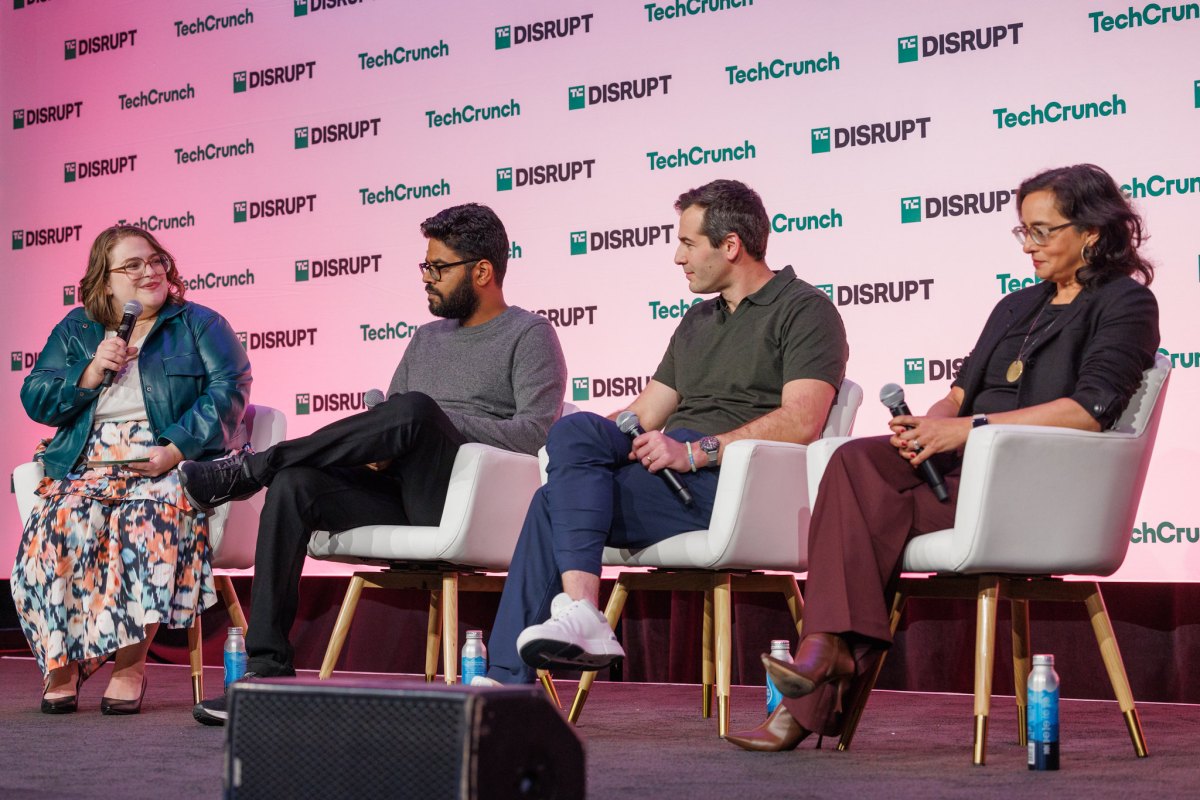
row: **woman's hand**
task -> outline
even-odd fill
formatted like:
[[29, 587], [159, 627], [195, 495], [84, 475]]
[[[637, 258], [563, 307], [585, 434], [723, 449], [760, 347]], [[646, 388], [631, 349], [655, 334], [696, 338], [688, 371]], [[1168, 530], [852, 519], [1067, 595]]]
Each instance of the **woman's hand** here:
[[104, 379], [105, 371], [110, 369], [118, 373], [128, 360], [136, 355], [138, 348], [128, 346], [125, 341], [116, 336], [104, 340], [97, 346], [95, 355], [80, 378], [78, 386], [85, 389], [93, 389], [99, 387]]
[[125, 465], [125, 469], [143, 477], [157, 477], [171, 470], [183, 460], [183, 454], [173, 443], [169, 443], [165, 446], [156, 446], [148, 449], [146, 460]]
[[957, 451], [964, 447], [972, 427], [972, 419], [968, 417], [923, 417], [903, 415], [892, 418], [890, 425], [893, 432], [891, 443], [915, 467], [936, 453]]

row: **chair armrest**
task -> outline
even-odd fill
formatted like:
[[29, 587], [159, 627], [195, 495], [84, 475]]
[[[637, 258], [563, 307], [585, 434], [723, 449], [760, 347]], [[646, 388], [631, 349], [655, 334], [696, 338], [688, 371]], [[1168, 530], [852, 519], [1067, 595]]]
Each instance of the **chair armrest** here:
[[854, 437], [843, 436], [817, 439], [808, 446], [806, 467], [809, 502], [815, 504], [818, 487], [834, 451], [839, 447], [852, 440]]
[[33, 461], [23, 463], [14, 468], [12, 475], [14, 495], [23, 526], [28, 519], [34, 508], [37, 498], [36, 493], [37, 487], [44, 476], [44, 467], [40, 461]]

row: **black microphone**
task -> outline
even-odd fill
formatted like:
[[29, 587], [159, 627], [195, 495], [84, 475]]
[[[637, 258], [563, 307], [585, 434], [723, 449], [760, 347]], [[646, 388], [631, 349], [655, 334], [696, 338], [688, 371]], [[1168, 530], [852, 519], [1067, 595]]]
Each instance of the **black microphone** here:
[[364, 394], [363, 399], [365, 407], [368, 411], [386, 400], [386, 396], [383, 391], [376, 388], [368, 389]]
[[[693, 497], [676, 472], [668, 468], [659, 469], [658, 475], [663, 479], [678, 498], [687, 506], [693, 506]], [[632, 439], [646, 432], [641, 428], [636, 414], [628, 409], [618, 415], [616, 421], [618, 428]]]
[[[129, 338], [137, 319], [143, 311], [143, 306], [137, 299], [131, 299], [123, 306], [123, 315], [116, 333], [116, 337], [122, 340], [129, 346]], [[106, 368], [100, 388], [107, 388], [111, 386], [115, 377], [115, 371]]]
[[[889, 383], [880, 390], [880, 400], [889, 410], [893, 417], [903, 415], [912, 416], [911, 412], [905, 402], [903, 389], [897, 384]], [[929, 485], [940, 502], [947, 502], [949, 498], [949, 493], [940, 472], [931, 460], [925, 460], [917, 467], [917, 471], [925, 482]], [[921, 448], [917, 447], [913, 450], [919, 453]]]

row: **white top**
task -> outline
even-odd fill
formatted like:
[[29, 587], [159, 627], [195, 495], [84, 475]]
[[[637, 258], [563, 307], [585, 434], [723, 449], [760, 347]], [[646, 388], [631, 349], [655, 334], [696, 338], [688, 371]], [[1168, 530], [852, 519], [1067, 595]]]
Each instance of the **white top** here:
[[[102, 390], [96, 404], [94, 424], [115, 421], [144, 421], [148, 419], [141, 387], [138, 361], [145, 335], [132, 344], [139, 349], [138, 355], [128, 361], [115, 377], [111, 386]], [[106, 332], [106, 339], [115, 337], [116, 331]]]

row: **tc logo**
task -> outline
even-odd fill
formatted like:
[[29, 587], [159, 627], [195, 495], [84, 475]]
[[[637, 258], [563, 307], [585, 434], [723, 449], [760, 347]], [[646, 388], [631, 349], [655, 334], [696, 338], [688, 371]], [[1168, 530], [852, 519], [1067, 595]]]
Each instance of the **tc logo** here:
[[248, 349], [248, 333], [244, 331], [240, 331], [235, 333], [238, 340], [244, 349]]
[[830, 152], [831, 136], [831, 132], [829, 127], [811, 129], [811, 151], [813, 154]]
[[63, 286], [63, 306], [70, 306], [76, 304], [76, 293], [77, 287], [73, 285]]
[[24, 241], [23, 232], [19, 230], [14, 230], [12, 233], [12, 250], [22, 250]]
[[[13, 129], [22, 129], [25, 124], [25, 113], [24, 109], [16, 109], [13, 113]], [[1199, 108], [1200, 106], [1200, 80], [1197, 83], [1197, 102]]]
[[235, 201], [233, 205], [233, 219], [234, 223], [242, 223], [247, 221], [247, 201]]
[[[1196, 108], [1200, 110], [1200, 80], [1196, 80], [1194, 83], [1194, 103]], [[17, 127], [16, 124], [14, 119], [14, 126]]]
[[914, 62], [919, 59], [918, 38], [915, 34], [910, 36], [900, 37], [898, 40], [898, 63], [903, 63]]
[[20, 371], [23, 367], [23, 353], [19, 351], [11, 351], [11, 371]]
[[310, 276], [309, 269], [309, 260], [297, 260], [295, 263], [295, 281], [298, 282], [308, 281]]
[[921, 196], [914, 196], [910, 197], [900, 198], [901, 224], [912, 223], [918, 223], [922, 221], [921, 202]]
[[582, 85], [569, 87], [569, 110], [577, 110], [582, 109], [586, 106], [585, 86]]
[[495, 49], [497, 50], [510, 48], [511, 44], [511, 26], [506, 25], [495, 27]]
[[302, 127], [298, 127], [294, 129], [294, 149], [304, 149], [308, 147], [309, 143], [309, 130], [307, 126]]
[[296, 396], [296, 415], [306, 415], [310, 413], [310, 393], [298, 393]]
[[308, 12], [308, 0], [294, 0], [293, 13], [294, 18], [299, 17], [306, 16]]
[[241, 93], [247, 91], [247, 72], [244, 70], [233, 73], [233, 89], [234, 93]]
[[572, 401], [576, 402], [581, 401], [586, 401], [590, 399], [590, 378], [585, 377], [581, 378], [572, 378]]
[[830, 300], [833, 301], [834, 299], [834, 288], [832, 284], [820, 284], [815, 287], [826, 293]]
[[72, 60], [76, 58], [77, 50], [77, 42], [75, 39], [65, 40], [65, 60]]
[[506, 168], [500, 168], [496, 170], [496, 191], [508, 191], [513, 189], [513, 170], [510, 166]]
[[576, 231], [570, 233], [570, 256], [579, 255], [587, 253], [587, 231]]
[[923, 384], [925, 381], [925, 358], [904, 358], [904, 368], [905, 384]]
[[76, 162], [67, 162], [64, 166], [64, 182], [76, 182]]

